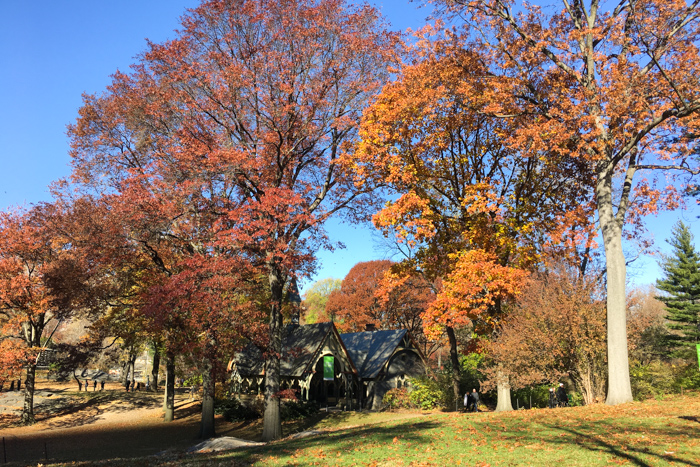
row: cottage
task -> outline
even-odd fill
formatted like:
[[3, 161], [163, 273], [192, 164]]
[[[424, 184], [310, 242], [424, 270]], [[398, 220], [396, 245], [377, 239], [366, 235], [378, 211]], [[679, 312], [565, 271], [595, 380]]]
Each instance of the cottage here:
[[[408, 378], [425, 374], [424, 357], [406, 330], [373, 331], [345, 334], [340, 335], [333, 323], [318, 323], [307, 325], [290, 325], [285, 329], [281, 363], [281, 389], [293, 389], [302, 400], [313, 400], [325, 405], [342, 407], [348, 410], [364, 408], [379, 409], [384, 395], [389, 389], [406, 386]], [[250, 345], [235, 356], [229, 365], [235, 387], [242, 394], [260, 394], [264, 385], [264, 369], [262, 353], [256, 346]]]

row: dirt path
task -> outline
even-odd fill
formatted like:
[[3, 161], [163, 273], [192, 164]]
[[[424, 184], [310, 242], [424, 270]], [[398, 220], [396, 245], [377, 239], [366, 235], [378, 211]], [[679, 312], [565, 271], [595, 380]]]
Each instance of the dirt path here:
[[[77, 392], [74, 385], [65, 385], [45, 383], [38, 385], [36, 410], [38, 422], [31, 426], [17, 426], [21, 409], [21, 393], [0, 392], [0, 435], [4, 440], [4, 450], [0, 444], [0, 460], [23, 465], [32, 462], [74, 461], [142, 457], [168, 450], [183, 450], [198, 443], [199, 417], [199, 402], [188, 401], [184, 390], [176, 396], [176, 421], [167, 424], [162, 421], [162, 393], [126, 393], [115, 384], [108, 385], [103, 392]], [[222, 420], [217, 420], [217, 429], [222, 435], [231, 429], [231, 425]]]

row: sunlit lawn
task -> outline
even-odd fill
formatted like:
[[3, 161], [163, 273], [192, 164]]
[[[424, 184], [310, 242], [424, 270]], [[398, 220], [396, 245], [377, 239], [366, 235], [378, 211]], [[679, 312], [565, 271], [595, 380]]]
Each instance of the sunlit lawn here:
[[700, 395], [695, 394], [614, 407], [598, 406], [549, 410], [544, 409], [501, 413], [457, 414], [452, 413], [418, 414], [413, 417], [381, 422], [392, 414], [337, 414], [318, 423], [314, 428], [328, 432], [316, 437], [284, 440], [264, 447], [222, 453], [213, 453], [177, 460], [178, 465], [253, 465], [270, 466], [293, 465], [351, 465], [430, 466], [474, 465], [478, 466], [539, 465], [591, 466], [600, 465], [681, 465], [700, 466]]

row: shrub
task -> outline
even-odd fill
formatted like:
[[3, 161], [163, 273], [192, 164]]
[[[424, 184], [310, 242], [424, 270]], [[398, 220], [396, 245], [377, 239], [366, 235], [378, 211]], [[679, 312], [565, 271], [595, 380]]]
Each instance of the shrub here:
[[389, 390], [384, 396], [382, 401], [385, 409], [390, 410], [405, 409], [414, 407], [411, 403], [408, 390], [405, 388], [395, 388]]
[[215, 406], [214, 410], [216, 415], [223, 415], [226, 420], [231, 422], [238, 421], [246, 421], [261, 418], [262, 414], [252, 407], [242, 404], [240, 400], [233, 398], [235, 399], [215, 400]]
[[647, 364], [635, 364], [630, 367], [630, 377], [633, 395], [636, 400], [643, 400], [656, 397], [663, 394], [674, 392], [674, 381], [673, 366], [657, 360]]
[[291, 400], [283, 401], [280, 408], [280, 416], [282, 421], [286, 421], [297, 420], [305, 418], [315, 414], [319, 411], [319, 407], [317, 403], [313, 401]]
[[451, 386], [447, 387], [447, 392], [444, 384], [440, 384], [440, 382], [428, 377], [420, 377], [410, 380], [411, 388], [409, 395], [409, 399], [411, 404], [424, 410], [430, 410], [438, 408], [446, 408], [448, 399], [455, 399], [447, 396], [451, 394]]

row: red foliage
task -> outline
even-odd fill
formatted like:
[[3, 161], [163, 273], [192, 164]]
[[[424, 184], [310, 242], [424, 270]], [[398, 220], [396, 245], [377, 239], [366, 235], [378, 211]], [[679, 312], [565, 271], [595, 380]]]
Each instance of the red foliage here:
[[387, 259], [357, 263], [343, 279], [340, 289], [332, 292], [326, 305], [326, 315], [332, 317], [341, 332], [355, 332], [364, 331], [367, 325], [372, 325], [377, 329], [408, 329], [419, 341], [422, 336], [422, 323], [421, 316], [434, 298], [430, 286], [421, 282], [416, 278], [407, 279], [400, 284], [390, 282], [390, 274], [393, 263]]

